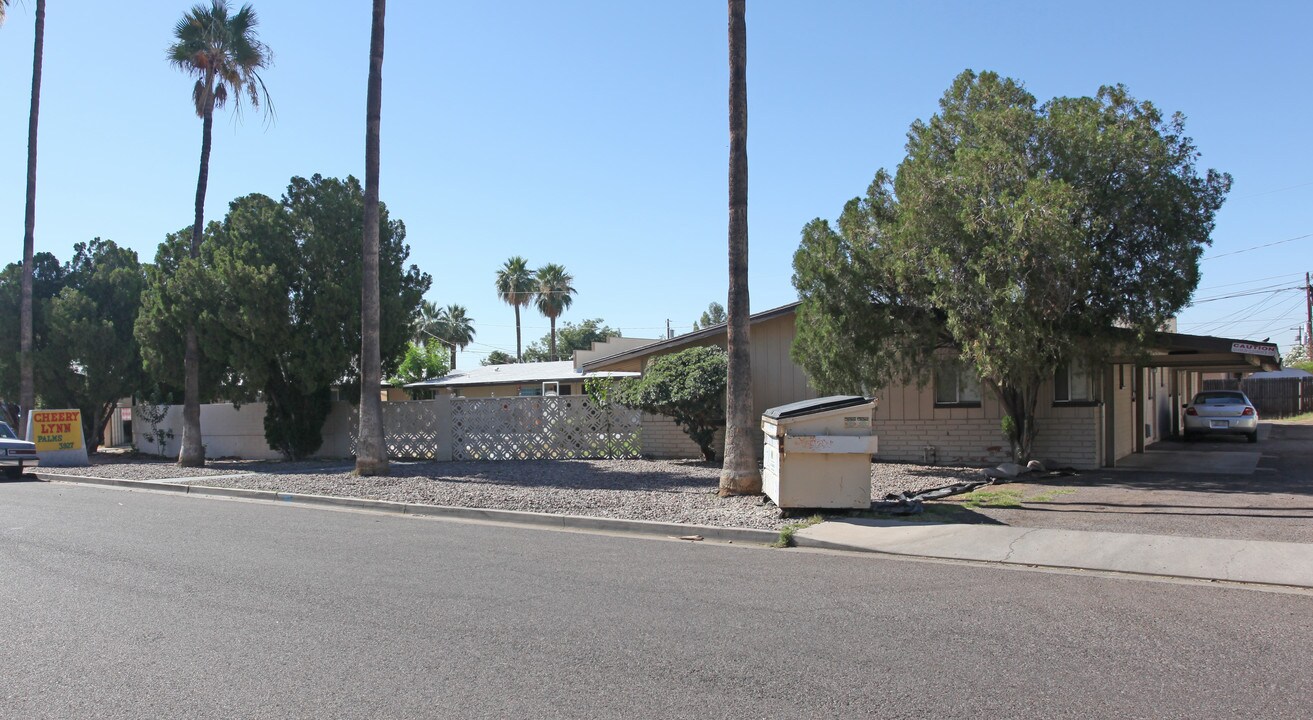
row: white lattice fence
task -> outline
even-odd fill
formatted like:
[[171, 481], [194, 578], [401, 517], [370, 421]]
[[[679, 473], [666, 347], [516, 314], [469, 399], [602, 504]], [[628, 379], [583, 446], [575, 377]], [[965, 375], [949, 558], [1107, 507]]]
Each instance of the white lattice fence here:
[[[389, 457], [403, 459], [437, 459], [437, 449], [442, 442], [449, 442], [448, 438], [440, 437], [439, 426], [439, 403], [434, 401], [382, 402], [382, 418]], [[351, 426], [350, 452], [355, 455], [358, 427], [358, 407], [352, 411]]]
[[595, 458], [634, 458], [640, 455], [641, 416], [638, 411], [618, 406], [597, 408], [583, 396], [558, 397], [460, 398], [452, 400], [452, 455], [454, 460], [509, 460]]

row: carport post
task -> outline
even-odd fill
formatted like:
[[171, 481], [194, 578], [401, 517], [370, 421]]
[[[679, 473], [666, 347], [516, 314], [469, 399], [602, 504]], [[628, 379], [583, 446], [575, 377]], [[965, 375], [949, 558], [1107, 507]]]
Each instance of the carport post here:
[[1137, 363], [1133, 367], [1133, 376], [1134, 380], [1133, 389], [1135, 426], [1134, 431], [1135, 440], [1134, 445], [1134, 453], [1144, 453], [1145, 398], [1146, 384], [1144, 368]]
[[1105, 467], [1111, 467], [1115, 465], [1116, 453], [1116, 407], [1115, 403], [1116, 393], [1115, 377], [1117, 365], [1109, 364], [1105, 367], [1103, 387], [1103, 455], [1101, 465]]

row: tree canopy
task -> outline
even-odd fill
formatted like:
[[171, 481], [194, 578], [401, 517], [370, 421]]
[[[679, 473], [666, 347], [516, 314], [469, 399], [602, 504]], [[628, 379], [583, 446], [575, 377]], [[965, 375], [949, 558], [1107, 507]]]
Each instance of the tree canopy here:
[[605, 325], [601, 318], [585, 319], [578, 323], [566, 322], [556, 329], [556, 354], [551, 353], [551, 332], [529, 345], [523, 353], [524, 362], [545, 362], [560, 359], [570, 359], [575, 350], [589, 350], [594, 342], [602, 342], [610, 338], [621, 336], [620, 331]]
[[450, 370], [445, 349], [436, 344], [420, 344], [410, 341], [394, 375], [389, 383], [394, 386], [402, 386], [412, 383], [439, 378], [447, 374]]
[[794, 261], [794, 283], [801, 297], [793, 355], [823, 392], [873, 389], [894, 381], [926, 380], [935, 354], [955, 351], [978, 370], [984, 385], [997, 395], [1011, 421], [1004, 424], [1019, 456], [1028, 456], [1035, 435], [1034, 412], [1039, 388], [1064, 361], [1098, 359], [1116, 350], [1131, 353], [1187, 303], [1199, 279], [1198, 264], [1231, 181], [1230, 175], [1195, 168], [1199, 155], [1179, 113], [1167, 118], [1152, 103], [1135, 101], [1124, 86], [1102, 87], [1094, 97], [1056, 98], [1041, 105], [1019, 82], [993, 74], [967, 71], [956, 77], [932, 119], [911, 124], [906, 157], [893, 177], [879, 170], [865, 197], [847, 202], [835, 228], [821, 218], [808, 223]]
[[706, 461], [716, 461], [714, 441], [715, 431], [725, 425], [725, 402], [727, 382], [727, 353], [719, 347], [697, 347], [655, 358], [641, 376], [620, 381], [615, 387], [615, 398], [620, 404], [647, 412], [671, 417], [699, 447]]
[[693, 331], [710, 327], [714, 325], [726, 323], [727, 319], [727, 315], [724, 306], [717, 302], [712, 301], [708, 306], [707, 310], [703, 312], [698, 320], [694, 321], [693, 326]]
[[486, 366], [496, 365], [513, 364], [518, 362], [516, 358], [508, 353], [500, 350], [493, 350], [481, 360], [481, 365]]
[[[91, 452], [103, 441], [103, 431], [118, 400], [141, 391], [146, 384], [139, 347], [132, 331], [146, 277], [134, 251], [97, 238], [87, 243], [75, 243], [73, 259], [62, 265], [49, 253], [37, 253], [34, 258], [34, 356], [39, 402], [46, 407], [78, 408], [84, 413], [83, 435]], [[18, 324], [21, 264], [13, 263], [0, 276], [0, 313], [6, 323]], [[0, 396], [13, 397], [18, 387], [18, 351], [0, 354]]]
[[[308, 179], [294, 176], [280, 202], [258, 193], [233, 200], [223, 223], [211, 223], [199, 259], [175, 258], [178, 248], [169, 242], [161, 246], [157, 265], [178, 264], [179, 270], [167, 278], [155, 273], [137, 330], [149, 357], [163, 358], [174, 352], [186, 312], [194, 312], [205, 367], [220, 368], [212, 390], [229, 401], [263, 399], [267, 404], [265, 432], [270, 445], [290, 458], [303, 457], [319, 449], [321, 427], [329, 411], [330, 386], [342, 383], [349, 391], [358, 372], [361, 343], [361, 255], [358, 249], [363, 219], [363, 191], [356, 178], [336, 179], [316, 175]], [[404, 223], [390, 219], [384, 206], [380, 211], [380, 334], [384, 373], [393, 374], [404, 355], [411, 333], [411, 321], [431, 279], [407, 262]], [[151, 295], [168, 295], [169, 302], [160, 301]], [[168, 368], [166, 363], [154, 362], [151, 367]]]

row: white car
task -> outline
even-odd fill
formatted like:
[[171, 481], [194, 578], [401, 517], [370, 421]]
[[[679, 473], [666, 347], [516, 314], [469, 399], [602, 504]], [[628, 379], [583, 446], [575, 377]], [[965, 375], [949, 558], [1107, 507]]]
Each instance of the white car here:
[[1244, 435], [1249, 443], [1257, 442], [1257, 436], [1259, 417], [1256, 408], [1243, 392], [1232, 390], [1217, 390], [1199, 392], [1190, 404], [1185, 405], [1184, 432], [1186, 441], [1205, 435], [1214, 434]]
[[17, 478], [21, 476], [25, 467], [35, 467], [39, 463], [34, 443], [18, 439], [11, 427], [6, 422], [0, 421], [0, 465], [6, 477]]

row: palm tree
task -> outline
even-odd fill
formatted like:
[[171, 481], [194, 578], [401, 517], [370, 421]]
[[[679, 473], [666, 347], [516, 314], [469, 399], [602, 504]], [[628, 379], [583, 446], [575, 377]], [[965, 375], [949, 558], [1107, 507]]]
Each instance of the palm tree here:
[[441, 339], [445, 321], [445, 311], [429, 300], [421, 300], [417, 314], [411, 324], [412, 334], [412, 341], [418, 344], [425, 344], [434, 338]]
[[367, 115], [365, 145], [366, 164], [363, 233], [361, 395], [357, 441], [356, 474], [363, 476], [387, 475], [389, 471], [387, 451], [384, 436], [380, 393], [381, 377], [379, 263], [380, 226], [379, 189], [382, 70], [384, 54], [385, 0], [373, 0], [369, 69], [367, 85]]
[[729, 26], [729, 125], [730, 129], [728, 250], [729, 274], [727, 333], [728, 366], [724, 463], [719, 484], [720, 496], [761, 493], [762, 487], [761, 473], [757, 466], [754, 430], [757, 424], [753, 414], [749, 344], [748, 230], [747, 222], [748, 184], [747, 144], [746, 39], [745, 0], [728, 0]]
[[538, 286], [535, 298], [535, 303], [539, 311], [550, 320], [549, 353], [552, 359], [559, 360], [556, 350], [556, 319], [572, 305], [575, 290], [571, 285], [573, 278], [560, 264], [548, 263], [536, 271]]
[[450, 366], [453, 371], [456, 367], [456, 354], [458, 347], [461, 351], [470, 344], [476, 334], [473, 324], [475, 319], [469, 317], [465, 307], [457, 304], [450, 304], [442, 311], [444, 315], [442, 337], [448, 346], [451, 360]]
[[[204, 218], [204, 205], [207, 186], [214, 111], [227, 103], [231, 94], [237, 112], [244, 95], [253, 107], [259, 107], [263, 98], [267, 112], [269, 108], [268, 93], [258, 72], [272, 62], [272, 53], [256, 36], [257, 17], [249, 5], [244, 5], [235, 13], [230, 13], [227, 0], [212, 0], [210, 5], [196, 5], [179, 21], [174, 31], [175, 42], [168, 48], [169, 62], [185, 73], [197, 78], [193, 90], [194, 109], [202, 121], [202, 140], [190, 253], [192, 259], [199, 258]], [[184, 400], [182, 440], [178, 464], [182, 466], [202, 466], [205, 461], [200, 429], [199, 348], [194, 324], [186, 330], [184, 362]]]
[[529, 305], [535, 296], [537, 288], [534, 272], [528, 269], [526, 260], [520, 256], [513, 256], [497, 271], [495, 285], [499, 299], [513, 307], [515, 312], [517, 347], [516, 360], [522, 362], [522, 343], [520, 309]]
[[[36, 6], [32, 80], [29, 116], [25, 219], [20, 309], [20, 405], [19, 436], [26, 438], [26, 420], [35, 403], [34, 360], [33, 353], [33, 275], [37, 150], [37, 138], [43, 53], [45, 13], [45, 0], [37, 0]], [[4, 8], [8, 0], [0, 4], [0, 21], [3, 21]]]

